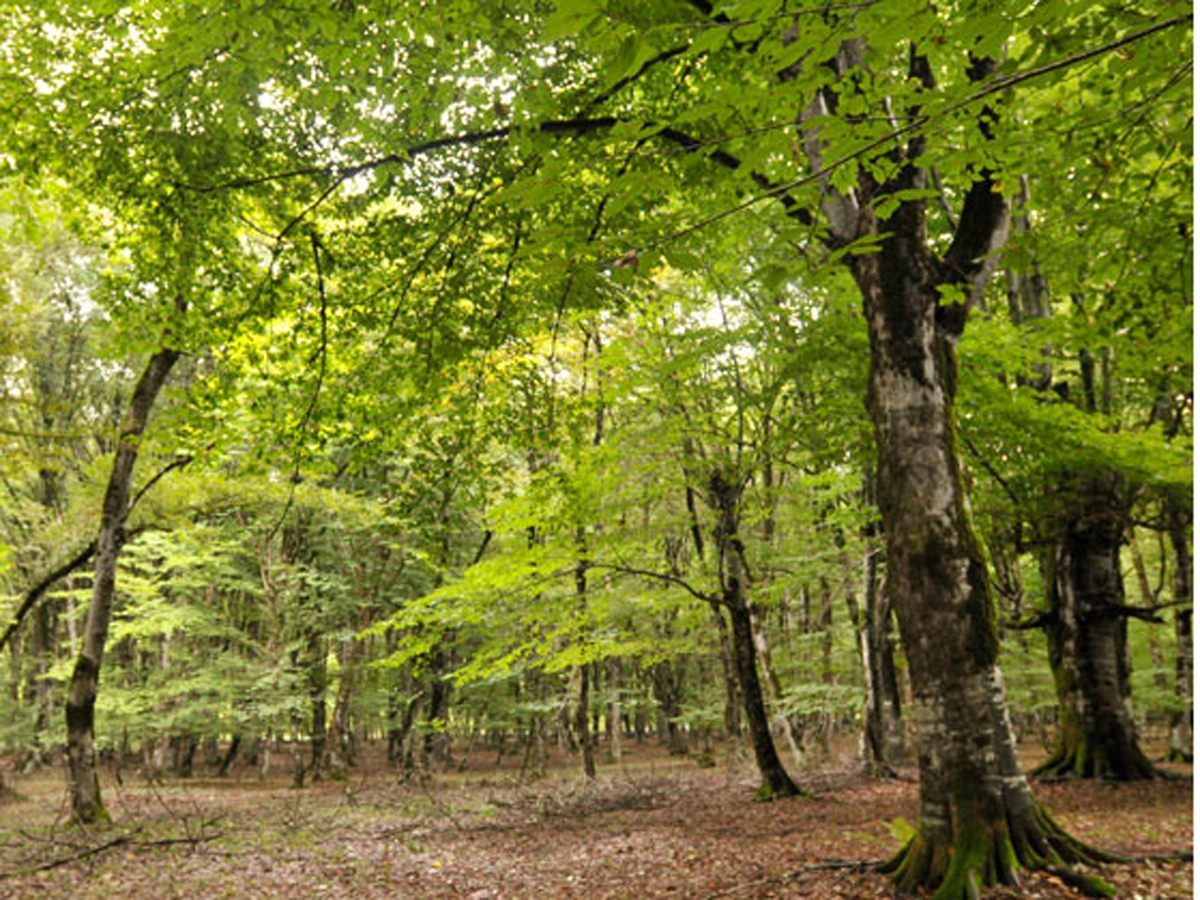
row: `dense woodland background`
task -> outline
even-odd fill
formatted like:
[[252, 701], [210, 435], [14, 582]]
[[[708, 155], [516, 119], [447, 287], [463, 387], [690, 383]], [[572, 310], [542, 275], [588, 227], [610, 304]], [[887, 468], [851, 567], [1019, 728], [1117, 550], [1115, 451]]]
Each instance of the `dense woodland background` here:
[[[915, 759], [910, 663], [897, 637], [879, 497], [878, 433], [866, 406], [873, 342], [863, 310], [863, 259], [886, 258], [910, 214], [933, 255], [953, 261], [982, 191], [1006, 201], [1003, 247], [979, 257], [980, 290], [943, 278], [936, 316], [949, 340], [952, 440], [985, 558], [1012, 723], [1052, 776], [1154, 779], [1161, 756], [1190, 761], [1192, 749], [1192, 35], [1188, 3], [856, 3], [803, 6], [787, 2], [333, 3], [142, 3], [0, 6], [0, 553], [0, 745], [6, 781], [65, 761], [69, 721], [98, 673], [93, 734], [71, 752], [150, 777], [286, 769], [296, 785], [350, 777], [373, 741], [403, 776], [450, 771], [483, 748], [534, 779], [557, 750], [576, 755], [581, 773], [651, 740], [706, 764], [729, 752], [756, 759], [766, 797], [787, 793], [768, 757], [798, 774], [853, 747], [865, 772], [884, 778]], [[1080, 716], [1090, 690], [1129, 715], [1106, 749]], [[884, 226], [847, 239], [846, 208], [860, 202]], [[75, 799], [77, 818], [102, 814], [100, 797]]]

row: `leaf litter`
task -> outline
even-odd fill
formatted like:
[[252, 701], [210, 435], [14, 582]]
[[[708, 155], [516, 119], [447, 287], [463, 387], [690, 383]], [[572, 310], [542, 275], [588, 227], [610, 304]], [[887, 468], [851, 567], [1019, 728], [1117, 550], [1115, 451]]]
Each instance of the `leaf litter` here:
[[[83, 832], [66, 824], [61, 776], [50, 771], [23, 780], [20, 799], [0, 807], [0, 898], [129, 898], [133, 900], [232, 898], [551, 898], [863, 898], [896, 896], [889, 881], [871, 868], [897, 849], [898, 824], [916, 820], [916, 773], [890, 780], [867, 779], [844, 763], [799, 779], [811, 796], [758, 804], [753, 770], [742, 761], [706, 770], [662, 758], [623, 767], [610, 766], [591, 783], [564, 768], [529, 784], [485, 767], [403, 783], [384, 770], [292, 791], [282, 776], [275, 781], [196, 779], [160, 785], [111, 785], [107, 796], [116, 824]], [[1077, 837], [1138, 860], [1099, 870], [1123, 898], [1193, 897], [1191, 767], [1183, 778], [1130, 785], [1078, 782], [1034, 785], [1038, 796]], [[1020, 889], [992, 888], [982, 897], [1072, 900], [1081, 896], [1054, 874], [1028, 872]]]

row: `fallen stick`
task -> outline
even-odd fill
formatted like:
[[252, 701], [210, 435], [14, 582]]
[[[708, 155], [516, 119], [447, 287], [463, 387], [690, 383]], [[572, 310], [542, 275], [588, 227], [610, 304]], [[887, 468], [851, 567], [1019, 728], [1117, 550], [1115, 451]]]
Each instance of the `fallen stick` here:
[[121, 835], [106, 842], [86, 849], [73, 854], [33, 866], [0, 873], [0, 880], [47, 871], [94, 856], [119, 846], [131, 846], [135, 849], [144, 849], [182, 844], [194, 845], [216, 839], [222, 836], [223, 832], [217, 832], [210, 835], [205, 835], [176, 838], [169, 838], [145, 841], [135, 841], [131, 835]]
[[46, 871], [91, 857], [112, 848], [131, 843], [130, 835], [123, 835], [102, 844], [86, 849], [75, 854], [30, 867], [0, 874], [0, 878], [6, 878]]

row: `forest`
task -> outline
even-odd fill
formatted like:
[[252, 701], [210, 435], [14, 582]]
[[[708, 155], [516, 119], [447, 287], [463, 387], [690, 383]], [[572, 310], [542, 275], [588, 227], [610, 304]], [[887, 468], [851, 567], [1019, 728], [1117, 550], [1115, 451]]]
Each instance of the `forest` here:
[[2, 0], [0, 37], [0, 897], [984, 897], [1192, 897], [1193, 604], [1193, 34], [1191, 4], [1177, 0], [249, 0]]

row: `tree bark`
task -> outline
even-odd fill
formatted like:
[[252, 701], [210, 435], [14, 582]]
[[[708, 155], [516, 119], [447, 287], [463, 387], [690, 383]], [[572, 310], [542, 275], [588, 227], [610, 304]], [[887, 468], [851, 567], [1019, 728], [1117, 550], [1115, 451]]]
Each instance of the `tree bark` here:
[[151, 357], [135, 386], [130, 402], [122, 421], [116, 449], [103, 501], [96, 547], [93, 591], [82, 640], [82, 648], [73, 668], [65, 710], [67, 735], [68, 783], [73, 818], [80, 823], [92, 823], [109, 819], [101, 797], [94, 747], [95, 707], [99, 678], [115, 597], [117, 565], [122, 547], [134, 468], [148, 421], [156, 399], [180, 355], [178, 351], [163, 348]]
[[327, 665], [325, 644], [320, 634], [313, 631], [309, 636], [308, 650], [309, 654], [307, 677], [310, 708], [310, 727], [311, 752], [309, 766], [313, 783], [319, 782], [328, 768], [329, 759], [328, 750], [328, 723], [326, 697], [327, 689]]
[[444, 646], [439, 646], [430, 656], [429, 681], [426, 693], [428, 700], [425, 732], [422, 747], [427, 770], [435, 760], [444, 769], [449, 767], [451, 760], [451, 744], [448, 719], [452, 685], [445, 675], [449, 665], [448, 652]]
[[593, 735], [589, 728], [590, 692], [591, 683], [590, 674], [590, 665], [584, 664], [577, 667], [577, 676], [579, 681], [577, 702], [574, 725], [578, 735], [583, 764], [584, 775], [588, 780], [596, 778], [596, 767]]
[[[864, 302], [872, 351], [868, 403], [877, 436], [880, 511], [886, 535], [889, 585], [910, 670], [913, 693], [912, 714], [919, 742], [920, 817], [915, 836], [886, 867], [902, 889], [937, 888], [936, 898], [970, 897], [984, 884], [1017, 884], [1019, 867], [1088, 860], [1097, 856], [1064, 832], [1035, 801], [1018, 763], [998, 659], [999, 639], [984, 550], [971, 522], [955, 432], [956, 343], [966, 319], [966, 303], [941, 303], [939, 285], [961, 286], [970, 297], [987, 275], [985, 260], [1004, 233], [1008, 206], [985, 176], [968, 193], [958, 233], [944, 260], [936, 261], [927, 248], [923, 204], [905, 201], [885, 224], [866, 203], [862, 208], [862, 226], [868, 234], [892, 233], [879, 244], [880, 252], [856, 258], [850, 265]], [[924, 187], [923, 174], [909, 167], [891, 189]]]
[[687, 738], [679, 724], [678, 720], [682, 712], [681, 706], [684, 693], [686, 670], [686, 662], [682, 659], [677, 660], [663, 660], [654, 664], [651, 670], [652, 687], [660, 718], [665, 728], [669, 754], [673, 756], [686, 756], [688, 752]]
[[342, 638], [339, 644], [339, 658], [340, 680], [334, 708], [330, 741], [330, 767], [337, 773], [344, 774], [346, 769], [356, 764], [357, 744], [352, 725], [352, 710], [358, 686], [360, 661], [365, 648], [364, 642], [353, 637]]
[[606, 726], [608, 731], [609, 745], [609, 758], [612, 762], [620, 764], [623, 756], [622, 747], [623, 730], [621, 693], [622, 681], [622, 669], [620, 657], [608, 657], [606, 665], [607, 710]]
[[1140, 748], [1132, 712], [1124, 588], [1119, 555], [1128, 524], [1128, 507], [1120, 477], [1110, 473], [1077, 477], [1058, 522], [1058, 539], [1051, 549], [1045, 577], [1050, 594], [1047, 634], [1059, 703], [1059, 744], [1050, 758], [1034, 770], [1035, 776], [1099, 778], [1127, 781], [1154, 778], [1159, 773]]
[[730, 617], [735, 667], [756, 762], [763, 781], [757, 796], [764, 800], [801, 794], [780, 760], [771, 735], [769, 720], [759, 679], [751, 612], [748, 596], [749, 576], [740, 539], [738, 510], [743, 486], [726, 477], [719, 469], [710, 473], [709, 494], [719, 519], [714, 535], [716, 541], [722, 602]]
[[241, 747], [242, 743], [242, 737], [240, 733], [234, 733], [232, 737], [229, 745], [225, 753], [220, 760], [217, 776], [222, 778], [227, 776], [231, 769]]
[[901, 705], [890, 630], [891, 609], [880, 589], [877, 557], [879, 550], [868, 540], [863, 563], [863, 609], [859, 611], [852, 594], [848, 598], [851, 616], [856, 626], [864, 680], [865, 693], [860, 734], [859, 753], [864, 770], [873, 777], [896, 777], [896, 767], [904, 757], [904, 744], [900, 718]]
[[1192, 556], [1188, 537], [1192, 516], [1190, 506], [1172, 497], [1167, 504], [1168, 529], [1175, 562], [1173, 600], [1177, 605], [1174, 615], [1176, 638], [1175, 685], [1178, 708], [1172, 713], [1168, 759], [1172, 761], [1191, 762], [1193, 742], [1193, 661], [1192, 616], [1193, 589]]

